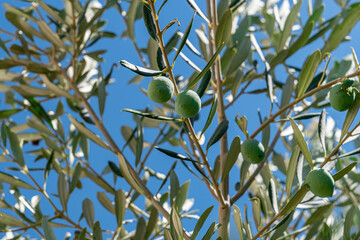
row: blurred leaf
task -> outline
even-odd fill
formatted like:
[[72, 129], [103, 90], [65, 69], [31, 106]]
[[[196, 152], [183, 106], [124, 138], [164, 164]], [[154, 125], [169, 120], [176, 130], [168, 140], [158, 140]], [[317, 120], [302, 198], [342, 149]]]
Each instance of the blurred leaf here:
[[92, 202], [89, 198], [85, 198], [82, 203], [82, 207], [83, 215], [88, 225], [91, 229], [94, 227], [94, 220], [95, 216], [93, 203]]
[[291, 125], [294, 131], [294, 137], [301, 151], [305, 158], [308, 162], [311, 168], [312, 170], [313, 168], [313, 160], [306, 142], [304, 137], [298, 126], [295, 121], [291, 118], [290, 119]]
[[1, 212], [0, 213], [0, 224], [3, 224], [10, 227], [27, 227], [27, 226], [23, 221], [9, 215], [5, 213]]
[[114, 174], [120, 177], [123, 177], [122, 173], [121, 172], [121, 171], [114, 162], [110, 161], [108, 161], [108, 165], [110, 169], [111, 169]]
[[166, 227], [164, 230], [164, 239], [167, 240], [173, 240], [173, 239], [170, 232]]
[[357, 93], [357, 96], [354, 102], [348, 110], [345, 118], [341, 132], [340, 139], [340, 141], [344, 138], [347, 133], [357, 114], [359, 110], [360, 106], [360, 94]]
[[125, 60], [123, 60], [119, 61], [119, 63], [126, 68], [140, 75], [145, 76], [157, 76], [162, 74], [164, 72], [156, 70], [148, 69], [141, 67], [135, 65], [130, 63]]
[[310, 84], [321, 61], [322, 57], [320, 50], [316, 50], [313, 54], [308, 57], [300, 74], [298, 82], [298, 98], [302, 97], [310, 85]]
[[179, 188], [178, 193], [176, 197], [176, 206], [181, 210], [183, 207], [186, 200], [187, 200], [188, 192], [190, 184], [190, 180], [188, 180]]
[[83, 125], [80, 123], [74, 118], [70, 115], [68, 113], [68, 116], [71, 122], [76, 128], [79, 132], [80, 132], [85, 136], [100, 146], [108, 150], [110, 150], [110, 148], [100, 137], [96, 135], [91, 131]]
[[210, 138], [206, 147], [206, 151], [214, 144], [219, 141], [222, 136], [227, 132], [229, 121], [227, 120], [223, 120], [217, 127], [214, 132], [213, 134]]
[[[321, 116], [321, 113], [304, 113], [306, 114], [301, 114], [293, 116], [292, 119], [295, 120], [301, 120], [310, 119], [316, 117]], [[278, 120], [279, 122], [284, 121], [289, 121], [289, 120], [287, 117], [286, 119], [282, 119]]]
[[302, 154], [301, 154], [299, 158], [297, 163], [296, 172], [298, 183], [300, 185], [304, 184], [303, 183], [303, 174], [304, 162], [304, 158]]
[[312, 90], [316, 88], [319, 84], [321, 79], [323, 81], [327, 76], [325, 72], [321, 72], [319, 73], [315, 76], [314, 77], [311, 82], [306, 91], [304, 92], [307, 93]]
[[207, 208], [201, 215], [196, 224], [190, 239], [193, 240], [195, 240], [204, 223], [212, 210], [214, 206], [210, 206], [212, 207]]
[[256, 227], [258, 231], [261, 229], [261, 203], [259, 198], [255, 197], [249, 199], [252, 201], [253, 217], [255, 224]]
[[205, 234], [202, 239], [203, 240], [210, 240], [219, 227], [219, 225], [217, 225], [215, 221], [214, 221], [210, 226]]
[[217, 48], [222, 44], [226, 44], [229, 40], [231, 36], [232, 22], [232, 13], [231, 9], [228, 9], [223, 15], [221, 18], [216, 31], [215, 38], [215, 44]]
[[105, 193], [101, 192], [97, 192], [97, 198], [98, 200], [104, 208], [110, 212], [110, 213], [115, 214], [115, 210], [113, 205], [110, 199], [107, 197]]
[[55, 236], [55, 235], [50, 225], [49, 224], [48, 220], [46, 216], [43, 216], [42, 219], [42, 227], [44, 232], [45, 238], [45, 240], [52, 240], [56, 239]]
[[211, 78], [211, 72], [209, 69], [202, 78], [202, 79], [197, 90], [197, 93], [200, 98], [202, 98], [202, 97], [209, 85]]
[[195, 15], [196, 14], [194, 14], [182, 37], [180, 43], [173, 60], [172, 66], [174, 66], [174, 64], [178, 56], [182, 50], [189, 36], [190, 32], [193, 22]]
[[213, 100], [209, 114], [203, 129], [201, 133], [201, 137], [202, 136], [211, 124], [214, 118], [215, 114], [217, 110], [218, 101], [217, 96], [216, 94], [213, 98]]
[[20, 143], [16, 134], [11, 131], [10, 128], [3, 124], [3, 126], [5, 129], [7, 137], [8, 140], [9, 138], [9, 142], [14, 159], [21, 167], [26, 168], [26, 167], [22, 150]]
[[68, 194], [69, 196], [68, 192], [67, 183], [64, 173], [61, 172], [59, 175], [58, 180], [57, 186], [58, 188], [58, 193], [60, 201], [62, 206], [65, 211], [66, 212], [67, 212], [67, 208]]
[[158, 223], [158, 211], [154, 206], [151, 210], [150, 216], [146, 227], [146, 231], [145, 234], [144, 239], [148, 239], [156, 227]]
[[351, 239], [351, 232], [350, 232], [353, 225], [353, 220], [356, 213], [356, 207], [354, 206], [352, 206], [348, 211], [345, 217], [344, 227], [344, 231], [343, 235], [344, 239]]
[[285, 22], [284, 28], [282, 32], [280, 41], [279, 45], [278, 50], [282, 50], [284, 47], [291, 33], [293, 26], [298, 18], [298, 13], [302, 5], [302, 0], [300, 0], [293, 6]]
[[210, 22], [205, 15], [198, 6], [194, 0], [187, 0], [188, 3], [195, 12], [196, 13], [207, 22], [208, 25], [212, 24]]
[[146, 226], [146, 222], [144, 218], [142, 217], [140, 217], [137, 222], [136, 231], [135, 235], [134, 240], [142, 240], [146, 238], [144, 238], [145, 236]]
[[93, 227], [93, 240], [101, 240], [103, 239], [102, 234], [102, 230], [100, 226], [100, 222], [99, 221], [95, 222], [95, 223]]
[[295, 174], [297, 163], [300, 156], [300, 149], [298, 145], [297, 145], [293, 151], [292, 151], [288, 166], [286, 173], [286, 182], [285, 187], [287, 198], [288, 199], [290, 198], [291, 190], [292, 190], [293, 182]]
[[72, 179], [70, 183], [69, 189], [69, 193], [72, 193], [73, 189], [74, 190], [78, 183], [80, 176], [80, 175], [82, 171], [82, 167], [80, 162], [77, 162], [75, 166], [74, 172], [72, 178]]
[[[268, 192], [271, 204], [275, 212], [276, 215], [279, 211], [277, 197], [277, 192], [274, 180], [271, 178], [269, 182], [268, 188]], [[239, 231], [239, 228], [238, 229]]]
[[177, 153], [170, 150], [165, 149], [155, 146], [155, 150], [156, 149], [165, 154], [169, 156], [170, 157], [177, 159], [188, 161], [195, 162], [193, 163], [198, 163], [197, 161], [190, 158], [186, 157], [183, 155]]
[[117, 222], [117, 225], [118, 227], [122, 225], [122, 222], [124, 219], [126, 208], [126, 197], [124, 191], [121, 189], [120, 189], [116, 191], [115, 196], [115, 210]]
[[273, 229], [273, 230], [277, 229], [276, 230], [272, 236], [271, 236], [270, 240], [274, 240], [279, 238], [279, 237], [283, 235], [283, 234], [288, 228], [288, 227], [292, 220], [293, 219], [294, 211], [293, 211], [290, 213], [281, 220], [279, 224], [276, 225]]
[[325, 43], [325, 45], [322, 49], [321, 51], [323, 54], [327, 52], [330, 52], [337, 48], [338, 46], [354, 27], [356, 23], [360, 20], [360, 6], [355, 6], [355, 7], [348, 9], [348, 13], [340, 24], [337, 24], [333, 30]]
[[296, 208], [298, 204], [302, 201], [306, 194], [309, 190], [309, 188], [307, 184], [304, 184], [295, 194], [291, 199], [284, 207], [280, 212], [280, 216], [283, 216], [288, 214]]
[[[267, 125], [262, 131], [262, 143], [265, 149], [265, 151], [268, 147], [270, 139], [270, 125]], [[264, 119], [264, 122], [267, 121], [268, 118], [266, 116]]]
[[358, 162], [353, 162], [335, 174], [333, 176], [334, 181], [338, 181], [339, 180], [344, 176], [351, 171], [353, 167], [357, 165]]
[[3, 172], [0, 172], [0, 182], [8, 183], [9, 184], [17, 187], [27, 189], [34, 190], [36, 189], [27, 183], [19, 179], [15, 176], [10, 175]]
[[[138, 0], [132, 0], [130, 4], [129, 10], [127, 12], [127, 18], [126, 22], [127, 26], [128, 34], [130, 38], [130, 39], [134, 40], [135, 39], [134, 34], [134, 29], [135, 23], [134, 25], [136, 14], [136, 13], [138, 5], [141, 2]], [[122, 14], [121, 12], [120, 14]]]
[[330, 203], [331, 204], [327, 204], [316, 209], [307, 220], [305, 223], [305, 225], [309, 225], [319, 221], [321, 222], [328, 217], [331, 213], [333, 208], [334, 208], [334, 204]]
[[237, 70], [246, 59], [248, 56], [250, 52], [251, 48], [251, 42], [249, 37], [245, 37], [244, 40], [239, 43], [236, 47], [237, 51], [233, 59], [236, 59], [236, 61], [232, 61], [226, 73], [227, 76], [231, 75], [231, 74]]
[[137, 135], [136, 152], [136, 157], [135, 164], [136, 166], [140, 163], [141, 159], [142, 151], [144, 146], [143, 142], [143, 131], [142, 120], [143, 118], [136, 120], [137, 124]]
[[165, 184], [170, 176], [171, 172], [175, 169], [177, 162], [177, 161], [173, 163], [165, 177], [158, 190], [157, 193], [159, 193], [162, 188]]
[[166, 53], [168, 54], [176, 47], [177, 43], [180, 38], [180, 34], [179, 36], [178, 32], [175, 32], [174, 34], [169, 40], [166, 44], [165, 47]]
[[210, 60], [200, 73], [188, 84], [187, 89], [190, 89], [195, 86], [200, 79], [207, 73], [215, 61], [217, 57], [218, 56], [225, 45], [223, 44], [221, 44], [217, 49], [216, 51]]
[[13, 115], [23, 110], [21, 109], [11, 109], [7, 110], [4, 110], [0, 111], [0, 119], [4, 119], [8, 118]]
[[326, 112], [324, 108], [321, 113], [318, 125], [318, 131], [320, 142], [322, 146], [324, 154], [325, 157], [326, 155], [326, 144], [325, 140], [326, 134]]
[[177, 207], [175, 203], [174, 205], [172, 205], [170, 216], [170, 229], [172, 233], [174, 238], [177, 239], [183, 239], [183, 229], [180, 217], [177, 211]]
[[155, 40], [157, 40], [156, 29], [154, 22], [154, 20], [152, 16], [151, 9], [149, 4], [143, 4], [143, 17], [145, 25], [150, 36]]
[[303, 29], [302, 33], [301, 34], [294, 43], [292, 43], [287, 52], [287, 57], [295, 53], [307, 43], [310, 36], [312, 32], [315, 25], [315, 22], [313, 21], [309, 22], [308, 22]]
[[86, 168], [82, 168], [82, 171], [85, 175], [87, 177], [96, 184], [100, 187], [104, 189], [106, 191], [110, 193], [114, 193], [114, 189], [105, 181], [101, 178], [100, 178], [92, 173]]
[[58, 35], [54, 33], [50, 27], [45, 22], [41, 20], [38, 20], [36, 21], [40, 31], [45, 38], [55, 46], [61, 49], [66, 51], [67, 49], [67, 48], [64, 43], [59, 37]]
[[241, 150], [240, 137], [238, 136], [236, 136], [233, 140], [232, 142], [226, 158], [225, 164], [223, 168], [223, 171], [221, 177], [221, 184], [223, 181], [228, 175], [230, 171], [236, 162]]
[[180, 188], [179, 183], [178, 177], [174, 171], [171, 171], [170, 174], [170, 204], [173, 205], [174, 205], [176, 199]]
[[131, 113], [145, 117], [158, 120], [167, 121], [181, 121], [181, 119], [172, 118], [164, 116], [158, 116], [153, 114], [142, 112], [136, 110], [128, 109], [123, 109], [120, 111], [123, 111]]
[[241, 240], [242, 240], [246, 239], [244, 238], [243, 225], [242, 221], [241, 216], [240, 208], [234, 204], [233, 206], [234, 214], [234, 218], [237, 229]]

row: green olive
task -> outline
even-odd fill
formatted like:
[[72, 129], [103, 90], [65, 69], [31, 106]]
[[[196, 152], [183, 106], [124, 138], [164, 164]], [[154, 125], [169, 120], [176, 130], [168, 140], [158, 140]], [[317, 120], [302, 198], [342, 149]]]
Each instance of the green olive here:
[[315, 195], [319, 197], [331, 197], [333, 196], [334, 188], [334, 180], [330, 173], [324, 169], [315, 169], [311, 171], [310, 171], [306, 177], [306, 180], [305, 180], [309, 187], [311, 192]]
[[190, 118], [194, 116], [200, 111], [201, 107], [201, 100], [197, 93], [191, 90], [187, 90], [180, 92], [176, 98], [175, 103], [175, 110], [181, 117], [186, 118]]
[[261, 142], [258, 141], [254, 139], [248, 139], [244, 141], [241, 146], [241, 153], [245, 161], [256, 164], [260, 162], [264, 159], [265, 155], [265, 151], [264, 147]]
[[159, 103], [164, 103], [170, 100], [173, 94], [174, 90], [174, 86], [172, 82], [169, 78], [162, 76], [160, 76], [155, 78], [149, 83], [147, 91], [148, 97], [153, 101]]
[[354, 102], [356, 93], [352, 87], [348, 87], [348, 88], [342, 86], [344, 85], [340, 84], [336, 84], [331, 88], [330, 93], [330, 104], [335, 110], [340, 111], [344, 111], [350, 108], [350, 107], [353, 103]]

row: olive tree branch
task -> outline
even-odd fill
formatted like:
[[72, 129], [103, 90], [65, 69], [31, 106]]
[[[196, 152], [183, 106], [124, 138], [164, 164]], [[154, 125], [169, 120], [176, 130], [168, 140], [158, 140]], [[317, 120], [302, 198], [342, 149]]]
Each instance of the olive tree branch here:
[[296, 99], [285, 106], [272, 115], [256, 129], [250, 137], [251, 138], [255, 138], [256, 135], [262, 131], [265, 127], [271, 123], [282, 113], [295, 105], [306, 98], [311, 96], [316, 93], [324, 89], [331, 87], [331, 86], [343, 81], [348, 78], [354, 77], [360, 75], [360, 71], [358, 70], [353, 73], [341, 78], [339, 78], [323, 85], [317, 87], [305, 94], [301, 97]]
[[[163, 39], [162, 34], [163, 36], [163, 34], [160, 28], [155, 8], [154, 1], [155, 0], [150, 0], [149, 3], [151, 10], [152, 16], [154, 20], [156, 29], [156, 31], [158, 38], [158, 42], [159, 48], [160, 48], [164, 58], [166, 67], [166, 71], [169, 75], [170, 78], [174, 85], [175, 96], [176, 95], [178, 95], [179, 91], [173, 74], [172, 67], [167, 56]], [[192, 125], [189, 119], [188, 118], [184, 120], [190, 132], [191, 138], [192, 140], [195, 144], [203, 160], [203, 162], [207, 169], [217, 194], [221, 205], [225, 205], [223, 198], [220, 192], [219, 187], [209, 164], [206, 156], [200, 145]]]

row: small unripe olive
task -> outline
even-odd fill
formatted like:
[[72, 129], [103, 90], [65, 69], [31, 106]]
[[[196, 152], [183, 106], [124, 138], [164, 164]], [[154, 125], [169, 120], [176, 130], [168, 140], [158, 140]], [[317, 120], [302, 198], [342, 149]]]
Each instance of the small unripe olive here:
[[335, 110], [340, 111], [344, 111], [350, 108], [353, 103], [355, 99], [356, 94], [353, 88], [351, 87], [347, 88], [342, 86], [344, 85], [342, 84], [336, 84], [331, 88], [330, 93], [330, 104]]
[[148, 86], [147, 93], [148, 97], [153, 101], [159, 103], [164, 103], [170, 100], [173, 94], [174, 90], [174, 86], [172, 82], [169, 78], [162, 76], [158, 76], [160, 77], [157, 77], [152, 80], [151, 81]]
[[241, 153], [243, 157], [244, 160], [249, 162], [252, 163], [256, 164], [260, 162], [264, 159], [265, 155], [265, 151], [264, 147], [261, 142], [260, 142], [255, 139], [247, 139], [242, 143], [241, 148]]
[[334, 180], [330, 173], [324, 169], [314, 169], [308, 173], [305, 180], [309, 187], [311, 192], [315, 195], [319, 197], [331, 197], [333, 196], [334, 188]]
[[175, 103], [175, 110], [181, 117], [186, 118], [190, 118], [194, 116], [200, 111], [201, 107], [201, 100], [197, 93], [191, 90], [185, 90], [181, 92], [180, 92], [176, 98]]

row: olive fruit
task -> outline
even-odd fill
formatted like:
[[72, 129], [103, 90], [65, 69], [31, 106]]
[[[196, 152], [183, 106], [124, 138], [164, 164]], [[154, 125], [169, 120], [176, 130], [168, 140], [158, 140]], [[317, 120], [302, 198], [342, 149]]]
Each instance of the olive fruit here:
[[174, 90], [174, 86], [172, 82], [169, 78], [162, 76], [158, 76], [160, 77], [157, 77], [152, 80], [151, 81], [148, 86], [147, 93], [148, 97], [153, 101], [159, 103], [164, 103], [170, 100], [173, 94]]
[[244, 160], [249, 162], [252, 163], [256, 164], [260, 162], [264, 159], [265, 155], [265, 151], [264, 147], [261, 142], [258, 141], [254, 139], [247, 139], [242, 143], [241, 148], [241, 153], [243, 157]]
[[186, 118], [190, 118], [194, 116], [200, 111], [201, 107], [201, 100], [197, 93], [192, 90], [185, 90], [181, 92], [180, 92], [176, 98], [175, 103], [175, 110], [181, 117]]
[[314, 169], [308, 173], [305, 180], [309, 187], [311, 192], [315, 195], [319, 197], [332, 197], [334, 190], [334, 180], [330, 173], [324, 169]]
[[340, 84], [336, 84], [331, 88], [330, 93], [330, 104], [335, 110], [340, 111], [344, 111], [350, 108], [350, 107], [353, 103], [355, 99], [356, 94], [353, 88], [349, 86], [347, 89], [346, 85]]

